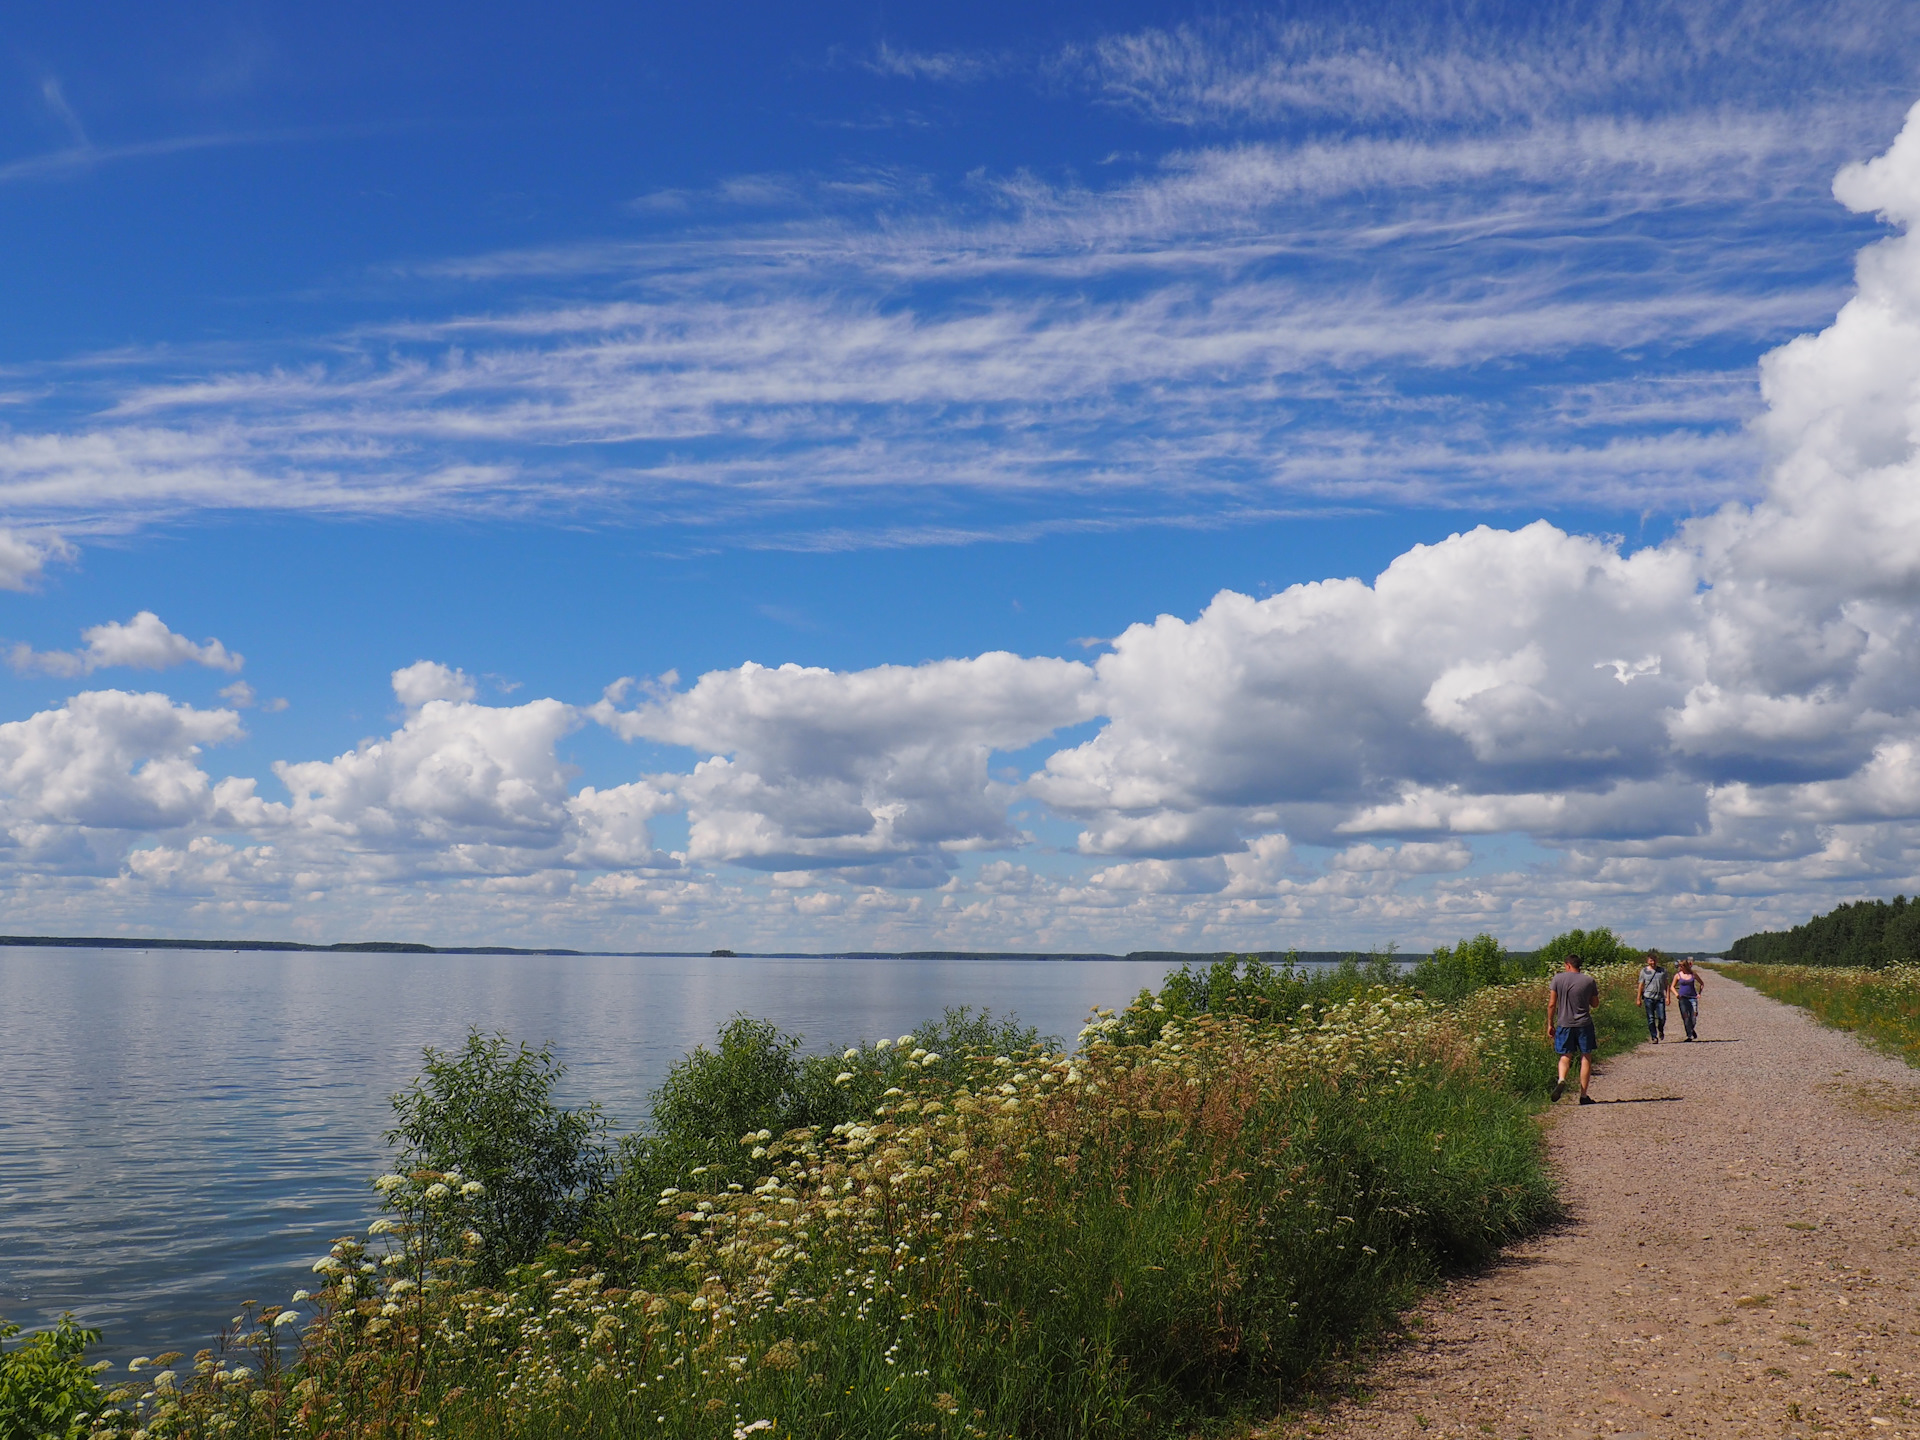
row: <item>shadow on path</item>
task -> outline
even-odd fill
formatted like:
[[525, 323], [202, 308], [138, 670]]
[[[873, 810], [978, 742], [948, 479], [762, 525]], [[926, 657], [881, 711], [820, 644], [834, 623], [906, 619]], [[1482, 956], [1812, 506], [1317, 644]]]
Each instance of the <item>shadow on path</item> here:
[[1686, 1098], [1678, 1095], [1666, 1095], [1663, 1096], [1601, 1099], [1596, 1097], [1594, 1104], [1599, 1105], [1607, 1105], [1681, 1102]]

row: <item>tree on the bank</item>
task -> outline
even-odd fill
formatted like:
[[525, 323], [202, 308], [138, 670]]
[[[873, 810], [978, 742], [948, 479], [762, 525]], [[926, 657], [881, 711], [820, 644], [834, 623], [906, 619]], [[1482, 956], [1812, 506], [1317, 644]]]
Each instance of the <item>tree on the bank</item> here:
[[1588, 968], [1637, 961], [1640, 953], [1618, 938], [1608, 926], [1588, 930], [1574, 929], [1557, 936], [1533, 952], [1512, 952], [1490, 932], [1459, 941], [1454, 947], [1439, 946], [1415, 967], [1411, 983], [1432, 998], [1450, 1004], [1481, 988], [1541, 978], [1560, 968], [1567, 955], [1578, 954]]
[[533, 1258], [550, 1238], [568, 1239], [576, 1235], [606, 1176], [610, 1156], [605, 1141], [606, 1120], [597, 1103], [570, 1110], [557, 1105], [553, 1093], [565, 1070], [548, 1046], [538, 1049], [475, 1029], [459, 1052], [424, 1049], [424, 1068], [409, 1089], [391, 1097], [399, 1123], [385, 1138], [402, 1149], [402, 1168], [454, 1171], [484, 1187], [474, 1203], [474, 1227], [480, 1236], [480, 1279], [494, 1282], [511, 1266]]
[[1901, 894], [1891, 901], [1867, 900], [1845, 904], [1786, 932], [1762, 932], [1737, 939], [1726, 952], [1732, 960], [1746, 963], [1879, 968], [1920, 960], [1920, 898], [1911, 901]]

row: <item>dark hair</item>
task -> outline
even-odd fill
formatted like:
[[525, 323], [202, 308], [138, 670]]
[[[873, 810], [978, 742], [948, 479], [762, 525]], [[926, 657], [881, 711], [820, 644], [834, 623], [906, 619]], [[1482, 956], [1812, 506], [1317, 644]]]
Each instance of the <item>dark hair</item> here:
[[1583, 959], [1578, 953], [1570, 953], [1563, 957], [1566, 963], [1570, 964], [1577, 969], [1583, 968]]

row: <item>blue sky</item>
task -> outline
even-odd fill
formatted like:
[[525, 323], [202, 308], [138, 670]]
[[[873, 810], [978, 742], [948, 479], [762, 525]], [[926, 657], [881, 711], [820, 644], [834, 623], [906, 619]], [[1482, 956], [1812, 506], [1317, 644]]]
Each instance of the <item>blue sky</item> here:
[[1916, 883], [1903, 769], [1916, 715], [1901, 668], [1912, 640], [1906, 350], [1904, 115], [1920, 93], [1920, 16], [1900, 4], [1215, 6], [421, 8], [28, 6], [0, 36], [0, 631], [12, 660], [0, 738], [7, 928], [709, 948], [1419, 946], [1485, 927], [1524, 943], [1578, 922], [1694, 945]]

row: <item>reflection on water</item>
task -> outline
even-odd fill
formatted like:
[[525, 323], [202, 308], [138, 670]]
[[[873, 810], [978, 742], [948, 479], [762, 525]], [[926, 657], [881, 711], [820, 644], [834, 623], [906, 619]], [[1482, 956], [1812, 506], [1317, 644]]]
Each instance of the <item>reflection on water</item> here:
[[950, 1005], [986, 1006], [1070, 1038], [1093, 1003], [1119, 1005], [1165, 973], [1160, 962], [945, 961], [367, 955], [0, 948], [0, 1054], [6, 1057], [0, 1113], [0, 1316], [34, 1328], [68, 1310], [108, 1332], [99, 1354], [108, 1358], [205, 1344], [244, 1300], [283, 1301], [334, 1237], [363, 1226], [371, 1210], [366, 1180], [382, 1167], [389, 1096], [416, 1074], [422, 1046], [458, 1046], [470, 1025], [554, 1047], [568, 1068], [564, 1100], [600, 1099], [619, 1128], [632, 1128], [670, 1065], [737, 1011], [768, 1017], [817, 1046], [901, 1033]]

